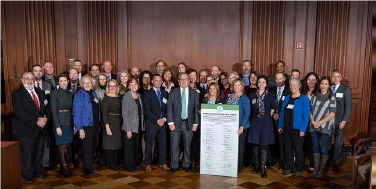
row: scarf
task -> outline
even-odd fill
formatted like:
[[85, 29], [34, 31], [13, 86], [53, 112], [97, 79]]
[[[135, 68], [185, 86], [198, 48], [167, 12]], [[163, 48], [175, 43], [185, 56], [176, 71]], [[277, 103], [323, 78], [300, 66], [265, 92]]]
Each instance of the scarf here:
[[266, 89], [261, 95], [261, 97], [257, 91], [256, 93], [257, 97], [256, 99], [256, 103], [258, 104], [256, 104], [258, 107], [258, 113], [257, 117], [260, 118], [264, 118], [265, 110], [265, 108], [264, 99], [268, 92]]
[[104, 90], [105, 88], [106, 90], [106, 85], [100, 85], [99, 83], [99, 87]]

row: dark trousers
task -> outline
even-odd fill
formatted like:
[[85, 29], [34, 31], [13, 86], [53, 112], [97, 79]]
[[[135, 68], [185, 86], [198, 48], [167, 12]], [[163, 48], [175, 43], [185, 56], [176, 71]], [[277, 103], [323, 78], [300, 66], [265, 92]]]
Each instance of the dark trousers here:
[[[337, 125], [335, 126], [334, 139], [335, 141], [333, 149], [334, 154], [333, 159], [333, 165], [340, 165], [340, 164], [342, 160], [343, 141], [344, 127], [343, 129], [339, 129], [339, 125]], [[331, 138], [327, 141], [331, 144]], [[329, 149], [328, 152], [330, 149], [329, 147]]]
[[244, 129], [242, 134], [239, 135], [239, 139], [238, 154], [238, 171], [240, 171], [244, 166], [244, 158], [245, 144], [246, 134], [248, 131], [248, 129]]
[[93, 165], [94, 155], [98, 144], [99, 130], [98, 126], [85, 126], [87, 127], [83, 127], [83, 128], [85, 132], [85, 138], [81, 140], [81, 147], [83, 155], [83, 169], [85, 174], [89, 174], [93, 172]]
[[21, 164], [22, 175], [24, 179], [28, 179], [34, 177], [32, 176], [36, 177], [40, 175], [40, 171], [42, 167], [42, 164], [44, 152], [44, 146], [45, 140], [43, 136], [39, 133], [37, 137], [17, 137], [17, 141], [18, 140], [20, 144]]
[[285, 152], [285, 156], [287, 165], [287, 170], [293, 170], [294, 162], [294, 153], [295, 151], [296, 163], [296, 171], [301, 173], [304, 165], [304, 155], [303, 148], [305, 136], [301, 137], [299, 136], [300, 132], [299, 130], [293, 130], [288, 128], [284, 128], [283, 131]]
[[146, 128], [145, 139], [145, 155], [144, 162], [145, 166], [147, 166], [151, 164], [152, 160], [152, 147], [155, 140], [157, 137], [158, 144], [159, 164], [161, 165], [166, 164], [166, 158], [167, 154], [166, 147], [166, 130], [165, 125], [161, 127], [157, 125], [150, 125]]
[[278, 121], [273, 121], [274, 128], [276, 140], [276, 144], [274, 146], [279, 148], [279, 165], [280, 167], [284, 166], [286, 162], [285, 157], [284, 140], [284, 133], [279, 134], [278, 129]]
[[114, 169], [118, 168], [117, 161], [117, 151], [119, 150], [104, 150], [105, 156], [106, 156], [107, 164], [108, 165], [110, 169]]
[[139, 135], [139, 133], [136, 133], [132, 132], [132, 136], [129, 140], [126, 136], [126, 132], [123, 133], [125, 133], [124, 140], [124, 158], [125, 162], [124, 163], [126, 167], [127, 170], [132, 170], [136, 169], [136, 161], [138, 153]]
[[187, 128], [187, 121], [182, 121], [181, 128], [175, 128], [175, 130], [174, 131], [170, 131], [171, 143], [171, 167], [175, 169], [179, 168], [178, 167], [179, 153], [180, 151], [179, 146], [181, 135], [183, 139], [184, 151], [184, 155], [182, 165], [184, 167], [190, 167], [191, 144], [193, 136], [193, 131], [188, 131]]
[[197, 127], [197, 129], [194, 133], [193, 131], [192, 146], [191, 144], [192, 152], [191, 150], [192, 154], [192, 160], [195, 161], [196, 164], [200, 157], [200, 127]]
[[103, 132], [106, 132], [100, 127], [99, 133], [98, 144], [99, 144], [101, 145], [97, 145], [96, 153], [97, 157], [98, 163], [100, 166], [105, 166], [107, 161], [106, 158], [106, 154], [103, 149], [101, 143], [102, 145], [103, 137]]

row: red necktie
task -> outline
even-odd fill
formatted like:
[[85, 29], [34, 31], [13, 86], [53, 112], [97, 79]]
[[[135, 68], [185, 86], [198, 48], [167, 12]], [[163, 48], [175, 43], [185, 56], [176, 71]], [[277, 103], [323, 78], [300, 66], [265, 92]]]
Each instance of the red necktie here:
[[41, 89], [40, 87], [40, 83], [38, 81], [37, 86], [38, 87], [36, 88]]
[[38, 108], [39, 112], [40, 110], [40, 108], [38, 100], [33, 92], [34, 91], [31, 91], [32, 97], [34, 101], [34, 102]]

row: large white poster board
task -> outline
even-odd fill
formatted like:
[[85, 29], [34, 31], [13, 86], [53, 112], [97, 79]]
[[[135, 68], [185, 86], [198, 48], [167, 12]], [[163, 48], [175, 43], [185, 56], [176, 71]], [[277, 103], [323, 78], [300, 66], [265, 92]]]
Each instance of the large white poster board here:
[[239, 105], [206, 104], [201, 104], [201, 137], [200, 174], [216, 175], [221, 176], [237, 177], [238, 157], [238, 140], [239, 118]]

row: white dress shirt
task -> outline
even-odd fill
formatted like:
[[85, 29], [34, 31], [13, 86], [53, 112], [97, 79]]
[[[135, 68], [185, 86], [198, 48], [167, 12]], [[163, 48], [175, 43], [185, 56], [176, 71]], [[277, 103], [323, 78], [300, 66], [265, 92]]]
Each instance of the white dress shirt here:
[[42, 80], [38, 81], [40, 82], [36, 81], [35, 80], [35, 85], [34, 86], [38, 88], [38, 84], [39, 82], [39, 86], [41, 90], [43, 89], [42, 86]]

